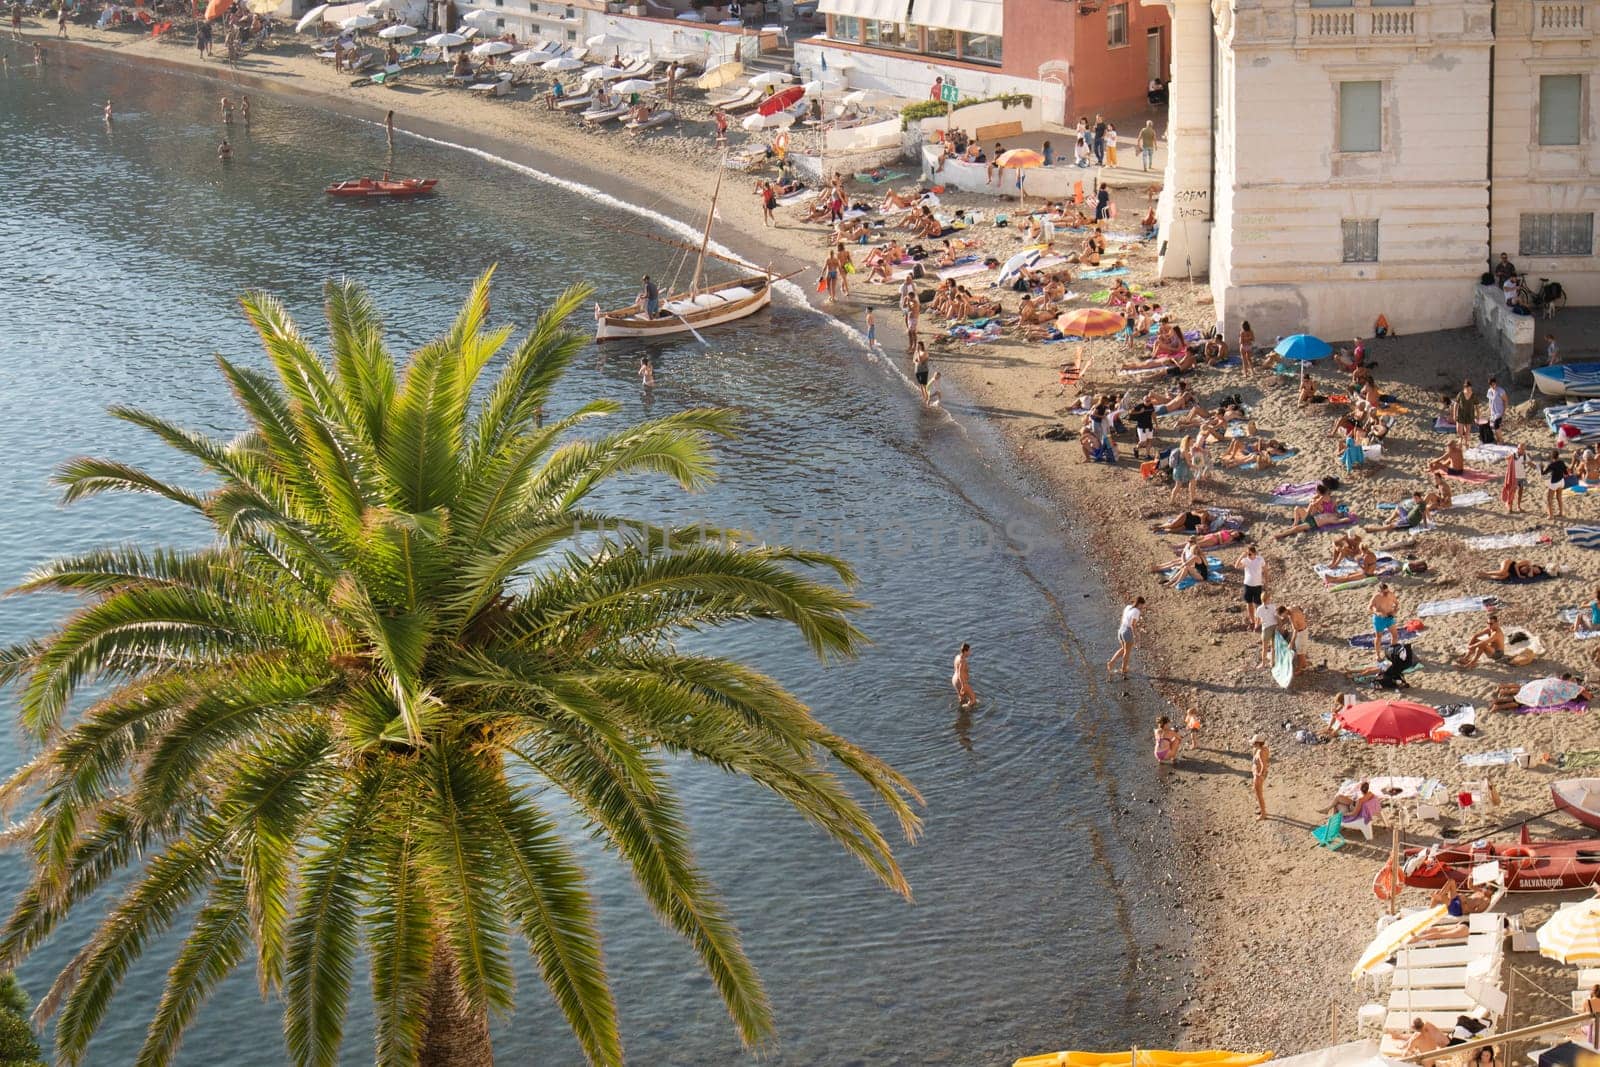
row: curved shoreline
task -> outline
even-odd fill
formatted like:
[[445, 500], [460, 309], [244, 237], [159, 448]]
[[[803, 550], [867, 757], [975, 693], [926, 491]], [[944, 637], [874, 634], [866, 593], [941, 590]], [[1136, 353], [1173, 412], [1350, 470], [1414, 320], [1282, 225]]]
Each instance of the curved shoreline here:
[[[574, 162], [570, 154], [517, 141], [470, 124], [454, 126], [433, 117], [396, 108], [398, 137], [415, 137], [523, 171], [536, 180], [550, 182], [624, 210], [698, 234], [698, 226], [685, 221], [704, 211], [704, 201], [684, 190], [709, 191], [711, 170], [682, 175], [691, 181], [661, 189], [633, 177]], [[155, 67], [166, 73], [229, 85], [374, 125], [380, 139], [385, 109], [338, 90], [289, 86], [278, 74], [231, 70], [218, 64], [153, 53], [155, 48], [118, 48], [119, 43], [150, 44], [116, 35], [102, 35], [107, 40], [84, 40], [79, 27], [77, 39], [41, 41], [49, 52], [108, 58], [123, 65]], [[1155, 847], [1161, 836], [1150, 820], [1162, 815], [1133, 806], [1132, 800], [1148, 792], [1151, 783], [1124, 779], [1120, 790], [1104, 764], [1123, 755], [1120, 736], [1105, 736], [1090, 760], [1094, 774], [1107, 782], [1107, 803], [1118, 838], [1113, 848], [1096, 836], [1095, 847], [1109, 877], [1128, 864], [1152, 871], [1163, 863]], [[1117, 898], [1118, 936], [1128, 940], [1125, 998], [1130, 1021], [1144, 1016], [1153, 1028], [1170, 1029], [1170, 1023], [1141, 1009], [1139, 982], [1149, 977], [1154, 959], [1177, 960], [1170, 941], [1187, 936], [1181, 929], [1161, 937], [1169, 944], [1159, 954], [1141, 950], [1140, 937], [1153, 928], [1172, 929], [1182, 921], [1166, 901], [1153, 896], [1144, 886], [1106, 886]], [[1008, 471], [1022, 492], [1067, 524], [1067, 512], [1032, 470], [1007, 447], [1005, 430], [974, 405], [951, 423], [969, 438], [974, 428], [984, 440], [971, 443], [979, 456], [991, 451], [1021, 470]], [[717, 234], [735, 254], [788, 271], [810, 263], [794, 251], [773, 240], [762, 240], [758, 212], [736, 200], [729, 213], [742, 217], [725, 224]], [[808, 287], [795, 286], [792, 294], [861, 343], [861, 335], [840, 314], [824, 307]], [[911, 380], [894, 356], [879, 357], [908, 388]], [[883, 315], [879, 333], [903, 337], [892, 315]], [[1107, 692], [1102, 696], [1126, 718], [1127, 693], [1118, 698]], [[1084, 668], [1092, 684], [1097, 681], [1093, 651], [1086, 648]], [[1092, 554], [1069, 548], [1089, 571], [1099, 567]], [[814, 231], [790, 230], [802, 240], [813, 239]], [[1065, 640], [1076, 643], [1062, 616]], [[957, 399], [954, 406], [968, 408], [966, 401]], [[658, 196], [655, 206], [643, 206]]]

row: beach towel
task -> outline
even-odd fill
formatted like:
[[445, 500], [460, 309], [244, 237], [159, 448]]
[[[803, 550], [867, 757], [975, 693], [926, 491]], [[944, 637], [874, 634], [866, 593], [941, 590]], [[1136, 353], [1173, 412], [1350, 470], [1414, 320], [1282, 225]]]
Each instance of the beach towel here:
[[983, 262], [973, 262], [959, 263], [954, 266], [942, 269], [937, 272], [937, 277], [941, 280], [946, 280], [965, 277], [986, 272], [989, 268]]
[[1342, 847], [1344, 843], [1342, 832], [1343, 817], [1341, 813], [1335, 811], [1322, 826], [1314, 828], [1312, 832], [1314, 838], [1320, 846], [1326, 847], [1331, 851], [1336, 851]]
[[1364, 463], [1366, 458], [1365, 451], [1353, 436], [1347, 436], [1343, 451], [1339, 462], [1347, 472]]
[[1517, 715], [1527, 715], [1549, 713], [1562, 711], [1575, 712], [1588, 711], [1588, 701], [1576, 700], [1559, 704], [1533, 707], [1519, 705], [1514, 710]]
[[1444, 705], [1435, 707], [1443, 718], [1444, 722], [1429, 735], [1434, 741], [1444, 741], [1459, 735], [1463, 726], [1476, 726], [1476, 709], [1470, 705]]
[[1569, 542], [1578, 547], [1593, 550], [1600, 549], [1600, 526], [1583, 525], [1583, 526], [1570, 526], [1567, 531]]
[[1461, 757], [1461, 765], [1468, 767], [1482, 767], [1510, 765], [1516, 762], [1518, 756], [1527, 754], [1524, 748], [1514, 748], [1467, 754]]
[[1464, 538], [1464, 544], [1470, 548], [1482, 550], [1497, 550], [1521, 547], [1529, 547], [1550, 542], [1550, 535], [1529, 531], [1506, 535], [1484, 535]]
[[857, 181], [874, 185], [907, 177], [908, 173], [896, 171], [874, 173], [868, 172], [859, 172], [853, 175]]
[[1453, 496], [1449, 510], [1473, 506], [1490, 501], [1491, 497], [1488, 491], [1476, 490], [1470, 492]]
[[1494, 596], [1467, 596], [1448, 599], [1423, 602], [1418, 607], [1416, 613], [1419, 617], [1436, 617], [1477, 611], [1499, 606], [1499, 599]]
[[1482, 444], [1466, 449], [1464, 455], [1469, 460], [1490, 463], [1501, 463], [1509, 456], [1515, 454], [1515, 445], [1492, 444]]
[[[1270, 468], [1274, 463], [1291, 458], [1298, 454], [1297, 450], [1291, 449], [1271, 456], [1266, 465]], [[1256, 458], [1240, 465], [1239, 470], [1256, 470], [1263, 469], [1259, 451]]]
[[1345, 591], [1368, 587], [1377, 583], [1387, 576], [1391, 576], [1394, 572], [1382, 572], [1380, 568], [1380, 573], [1372, 576], [1367, 576], [1329, 583], [1328, 587], [1329, 591]]
[[[1314, 565], [1314, 571], [1323, 578], [1336, 580], [1360, 576], [1362, 572], [1358, 561], [1346, 560], [1335, 566], [1319, 563]], [[1394, 569], [1386, 573], [1392, 573], [1399, 568], [1399, 561], [1389, 554], [1379, 553], [1376, 558], [1380, 574], [1385, 572], [1381, 569], [1386, 565], [1392, 565]]]
[[1129, 274], [1129, 269], [1125, 267], [1115, 267], [1113, 268], [1105, 268], [1082, 272], [1078, 275], [1080, 279], [1089, 279], [1104, 278]]
[[1305, 483], [1287, 483], [1281, 484], [1272, 490], [1273, 496], [1292, 497], [1302, 497], [1306, 499], [1310, 499], [1319, 483], [1314, 481]]
[[1438, 433], [1455, 433], [1456, 429], [1455, 423], [1451, 420], [1440, 416], [1435, 419], [1432, 425], [1433, 432]]
[[1465, 469], [1457, 473], [1446, 473], [1445, 477], [1459, 481], [1477, 484], [1486, 483], [1494, 480], [1497, 476], [1491, 472], [1472, 469]]
[[1600, 750], [1574, 750], [1561, 754], [1558, 758], [1558, 763], [1561, 768], [1566, 770], [1600, 767]]
[[1294, 654], [1290, 645], [1280, 633], [1274, 633], [1274, 660], [1271, 675], [1280, 688], [1288, 689], [1293, 681], [1294, 673]]
[[[1348, 645], [1353, 648], [1375, 650], [1376, 633], [1370, 632], [1355, 635], [1347, 639]], [[1425, 629], [1425, 625], [1419, 620], [1413, 619], [1401, 625], [1398, 629], [1399, 636], [1403, 642]]]
[[[1213, 583], [1222, 583], [1224, 579], [1222, 573], [1222, 560], [1218, 557], [1208, 555], [1206, 559], [1207, 567], [1207, 581]], [[1179, 592], [1193, 587], [1198, 584], [1193, 577], [1186, 577], [1174, 587]], [[1175, 563], [1163, 569], [1163, 577], [1168, 579], [1176, 572], [1178, 564]]]

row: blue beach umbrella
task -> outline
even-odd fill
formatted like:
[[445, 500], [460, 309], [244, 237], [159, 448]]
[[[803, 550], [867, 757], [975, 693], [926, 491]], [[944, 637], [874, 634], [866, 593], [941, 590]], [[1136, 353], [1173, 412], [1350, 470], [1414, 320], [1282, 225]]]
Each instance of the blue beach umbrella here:
[[1275, 345], [1274, 352], [1286, 361], [1311, 362], [1325, 358], [1332, 354], [1332, 347], [1315, 336], [1304, 334], [1296, 334], [1284, 338]]

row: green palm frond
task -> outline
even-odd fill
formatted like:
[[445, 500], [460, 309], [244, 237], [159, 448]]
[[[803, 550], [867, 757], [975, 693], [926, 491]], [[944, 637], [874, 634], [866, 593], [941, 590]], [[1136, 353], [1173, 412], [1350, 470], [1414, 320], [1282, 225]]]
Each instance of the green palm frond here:
[[512, 1010], [516, 943], [525, 947], [589, 1063], [621, 1064], [622, 1038], [590, 888], [569, 839], [566, 812], [620, 855], [651, 909], [694, 948], [744, 1042], [757, 1047], [773, 1036], [773, 1010], [714, 887], [698, 868], [666, 764], [689, 760], [746, 780], [780, 798], [897, 892], [910, 892], [888, 842], [858, 793], [916, 837], [920, 796], [895, 770], [825, 727], [779, 682], [739, 662], [678, 651], [684, 637], [753, 622], [782, 623], [824, 663], [853, 656], [863, 645], [853, 569], [828, 554], [754, 543], [731, 529], [663, 524], [589, 504], [618, 478], [649, 476], [691, 493], [712, 483], [716, 442], [736, 432], [733, 412], [695, 409], [588, 436], [590, 423], [619, 409], [603, 399], [556, 411], [556, 386], [586, 342], [566, 325], [590, 290], [565, 291], [522, 339], [488, 323], [490, 272], [483, 274], [446, 332], [395, 363], [368, 293], [342, 279], [324, 289], [331, 353], [321, 356], [276, 299], [254, 292], [240, 300], [271, 365], [265, 370], [217, 357], [245, 429], [226, 441], [127, 406], [111, 411], [198, 467], [207, 489], [188, 489], [115, 459], [75, 459], [58, 474], [66, 500], [122, 491], [179, 503], [210, 524], [209, 545], [182, 549], [137, 542], [78, 552], [36, 567], [13, 592], [67, 594], [79, 602], [47, 635], [0, 650], [0, 685], [15, 685], [19, 720], [37, 748], [0, 788], [0, 810], [21, 812], [1, 836], [32, 868], [0, 932], [0, 966], [16, 966], [114, 887], [118, 893], [39, 1004], [39, 1018], [54, 1016], [59, 1061], [79, 1063], [129, 969], [157, 938], [177, 926], [183, 938], [136, 1062], [168, 1065], [208, 996], [252, 955], [263, 994], [281, 1000], [288, 1057], [299, 1067], [339, 1063], [357, 970], [365, 953], [375, 1011], [375, 1060], [384, 1067], [415, 1067], [443, 1026]]

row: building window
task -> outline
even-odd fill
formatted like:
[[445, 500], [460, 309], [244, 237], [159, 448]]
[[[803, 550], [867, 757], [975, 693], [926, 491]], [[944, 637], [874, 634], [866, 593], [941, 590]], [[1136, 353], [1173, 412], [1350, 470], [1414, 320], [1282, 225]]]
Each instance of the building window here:
[[1541, 76], [1539, 85], [1538, 144], [1549, 146], [1576, 145], [1580, 143], [1581, 104], [1582, 98], [1582, 76], [1575, 74]]
[[960, 36], [961, 58], [976, 63], [999, 65], [1002, 61], [1002, 44], [1001, 37], [997, 35], [976, 34], [962, 32]]
[[1108, 6], [1106, 15], [1107, 35], [1107, 48], [1113, 48], [1125, 47], [1128, 43], [1128, 7], [1126, 3], [1117, 3]]
[[573, 20], [577, 18], [575, 7], [569, 5], [565, 7], [564, 18], [569, 20]]
[[502, 30], [505, 28], [505, 20], [502, 18], [498, 18], [495, 20], [496, 28]]
[[1342, 258], [1345, 263], [1365, 263], [1378, 261], [1378, 228], [1379, 224], [1377, 219], [1344, 219], [1342, 223], [1343, 253]]
[[917, 42], [914, 31], [899, 23], [880, 20], [866, 20], [864, 43], [870, 45], [886, 49], [901, 50], [916, 50]]
[[1381, 81], [1348, 81], [1339, 83], [1338, 119], [1339, 151], [1348, 153], [1381, 151], [1382, 145]]
[[956, 30], [939, 28], [929, 28], [925, 30], [926, 38], [926, 46], [925, 51], [930, 54], [948, 56], [953, 58], [958, 56], [958, 34]]
[[576, 29], [568, 29], [566, 32], [566, 40], [569, 42], [574, 42], [577, 40]]
[[1519, 254], [1526, 256], [1589, 256], [1593, 254], [1594, 213], [1541, 213], [1520, 215], [1520, 230]]
[[832, 40], [840, 41], [861, 42], [861, 19], [855, 16], [831, 15], [832, 26], [829, 35]]

